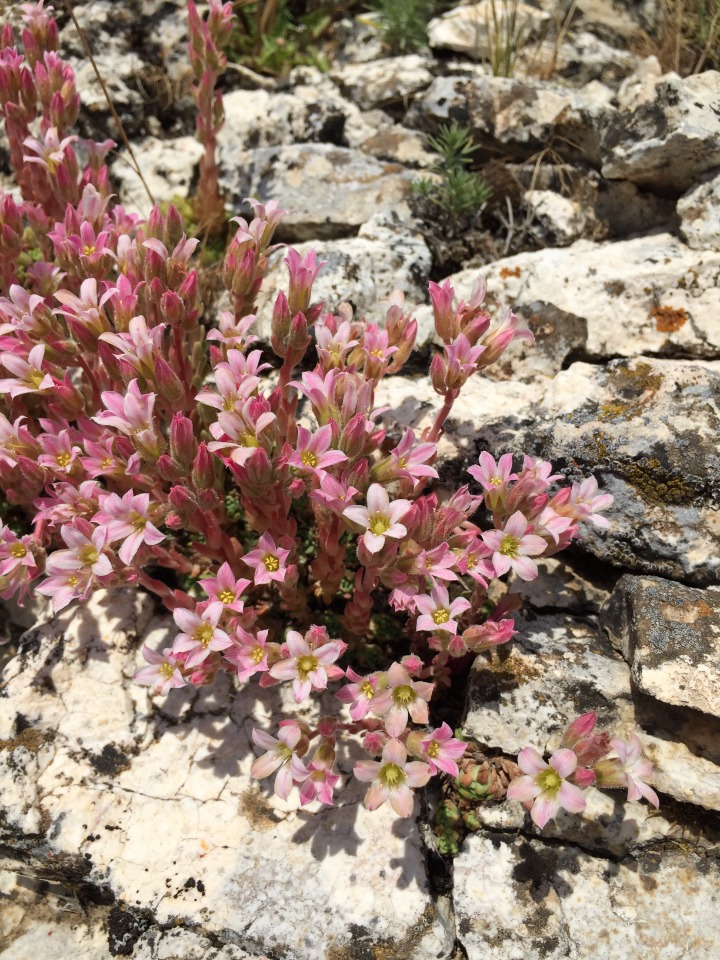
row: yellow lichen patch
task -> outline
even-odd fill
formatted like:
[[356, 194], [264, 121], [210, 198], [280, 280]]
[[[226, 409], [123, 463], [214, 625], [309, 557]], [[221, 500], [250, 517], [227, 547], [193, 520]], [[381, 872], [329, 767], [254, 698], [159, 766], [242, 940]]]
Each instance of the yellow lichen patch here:
[[263, 832], [277, 827], [277, 821], [273, 815], [273, 809], [267, 802], [262, 794], [257, 788], [249, 787], [239, 796], [239, 810], [250, 822], [255, 829]]
[[655, 308], [652, 312], [652, 317], [655, 319], [657, 331], [670, 333], [675, 332], [681, 328], [688, 320], [688, 316], [685, 309], [666, 306], [662, 306]]

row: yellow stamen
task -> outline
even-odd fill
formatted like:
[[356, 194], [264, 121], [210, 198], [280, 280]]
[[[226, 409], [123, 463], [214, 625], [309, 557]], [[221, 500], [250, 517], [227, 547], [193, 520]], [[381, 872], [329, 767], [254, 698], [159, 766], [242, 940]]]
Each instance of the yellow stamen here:
[[223, 589], [218, 595], [218, 599], [224, 604], [229, 604], [233, 602], [235, 598], [234, 592], [229, 589]]
[[370, 681], [365, 681], [360, 688], [362, 693], [368, 700], [373, 698], [375, 694], [373, 687]]
[[276, 572], [279, 570], [280, 562], [278, 557], [268, 552], [263, 558], [263, 563], [269, 572]]
[[199, 642], [202, 647], [207, 649], [213, 637], [214, 629], [211, 624], [202, 624], [196, 628], [192, 638]]
[[440, 748], [439, 744], [433, 740], [429, 745], [426, 752], [429, 758], [434, 759], [438, 756]]
[[64, 468], [68, 466], [72, 459], [72, 454], [65, 452], [61, 452], [56, 457], [56, 461], [60, 467]]
[[300, 458], [303, 464], [308, 467], [312, 468], [317, 467], [318, 459], [314, 453], [309, 450], [307, 450], [302, 453]]
[[297, 661], [297, 665], [298, 673], [301, 679], [306, 679], [308, 675], [317, 669], [319, 665], [319, 661], [314, 657], [310, 655], [301, 656]]
[[172, 678], [174, 673], [174, 668], [169, 662], [165, 661], [160, 666], [160, 675], [163, 680], [168, 680]]
[[445, 608], [438, 608], [432, 615], [432, 620], [438, 625], [446, 623], [450, 620], [450, 612]]
[[408, 685], [399, 685], [393, 689], [392, 696], [393, 701], [397, 706], [406, 707], [416, 700], [416, 695], [413, 689]]
[[11, 556], [17, 559], [21, 559], [27, 555], [27, 550], [25, 546], [21, 543], [15, 543], [10, 549]]

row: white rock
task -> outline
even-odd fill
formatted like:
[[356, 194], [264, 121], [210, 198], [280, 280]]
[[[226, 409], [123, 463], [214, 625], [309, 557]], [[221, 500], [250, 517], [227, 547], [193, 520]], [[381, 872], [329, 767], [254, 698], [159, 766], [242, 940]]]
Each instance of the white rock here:
[[[171, 140], [161, 140], [151, 137], [133, 144], [133, 151], [145, 179], [156, 201], [169, 201], [175, 196], [187, 198], [191, 182], [204, 149], [194, 137], [187, 136]], [[146, 216], [150, 208], [150, 202], [144, 187], [127, 152], [124, 148], [119, 153], [111, 168], [112, 181], [118, 190], [123, 204], [129, 211], [138, 212]]]
[[720, 71], [707, 71], [698, 75], [681, 78], [670, 75], [657, 84], [653, 101], [639, 104], [635, 109], [620, 111], [605, 130], [602, 139], [602, 176], [611, 179], [625, 179], [656, 190], [687, 191], [697, 182], [698, 177], [720, 165], [720, 118], [717, 114], [717, 105], [720, 100]]
[[656, 88], [663, 75], [659, 60], [654, 56], [647, 56], [623, 82], [619, 88], [617, 98], [619, 108], [623, 110], [633, 110], [642, 104], [651, 102], [655, 98]]
[[398, 164], [381, 163], [357, 151], [324, 144], [300, 144], [275, 148], [260, 148], [234, 158], [230, 167], [225, 159], [221, 166], [221, 184], [237, 202], [248, 196], [262, 196], [264, 200], [277, 198], [289, 212], [278, 230], [278, 238], [294, 241], [334, 238], [354, 233], [377, 212], [391, 209], [406, 217], [410, 214], [404, 201], [409, 193], [412, 175]]
[[[428, 887], [423, 847], [413, 820], [400, 822], [385, 808], [372, 814], [360, 803], [365, 787], [350, 776], [356, 748], [341, 752], [338, 765], [347, 786], [336, 809], [298, 809], [298, 801], [283, 802], [248, 777], [254, 754], [250, 738], [252, 725], [275, 729], [281, 704], [308, 720], [318, 712], [293, 706], [278, 687], [265, 694], [256, 687], [237, 693], [227, 674], [203, 691], [176, 690], [159, 706], [130, 678], [141, 662], [140, 639], [154, 648], [167, 646], [173, 630], [166, 619], [149, 622], [154, 604], [131, 590], [93, 597], [87, 606], [67, 612], [27, 637], [18, 657], [6, 667], [0, 715], [0, 781], [3, 793], [2, 866], [22, 864], [25, 873], [74, 872], [87, 883], [105, 887], [133, 910], [150, 910], [152, 925], [198, 924], [203, 932], [251, 950], [298, 960], [342, 950], [357, 942], [426, 960], [449, 954], [454, 937], [442, 922]], [[173, 956], [171, 944], [157, 958]], [[18, 732], [17, 715], [22, 714], [24, 728]]]
[[671, 848], [658, 853], [647, 853], [617, 864], [567, 846], [517, 839], [509, 840], [499, 834], [469, 837], [454, 866], [454, 899], [459, 940], [469, 960], [484, 960], [490, 954], [497, 960], [606, 960], [633, 958], [649, 955], [666, 960], [683, 957], [693, 960], [712, 956], [720, 939], [720, 921], [715, 906], [719, 876], [716, 862]]
[[331, 71], [331, 76], [339, 85], [344, 94], [363, 110], [406, 102], [420, 91], [429, 86], [433, 79], [428, 58], [417, 54], [408, 55], [372, 61], [368, 63], [356, 63], [344, 65]]
[[[720, 255], [715, 252], [695, 252], [668, 233], [622, 241], [598, 243], [581, 239], [566, 249], [551, 249], [525, 253], [499, 260], [481, 271], [488, 281], [489, 296], [499, 298], [516, 307], [533, 303], [548, 304], [587, 323], [587, 337], [583, 352], [596, 358], [680, 351], [697, 357], [717, 355], [720, 345]], [[451, 276], [458, 297], [467, 297], [478, 272], [475, 268]], [[516, 357], [521, 351], [532, 365], [534, 348], [519, 344], [508, 355]], [[543, 310], [537, 309], [541, 322]]]
[[[504, 4], [494, 4], [492, 0], [480, 0], [482, 2], [454, 8], [428, 24], [428, 40], [431, 48], [446, 49], [465, 54], [476, 59], [489, 59], [496, 43], [496, 34], [502, 38], [509, 29], [509, 7]], [[524, 37], [540, 28], [550, 19], [550, 15], [530, 5], [520, 2], [512, 6], [513, 15], [517, 17], [518, 30], [522, 28]], [[493, 19], [493, 9], [498, 17], [497, 29]]]
[[548, 246], [557, 247], [567, 246], [582, 237], [587, 227], [588, 215], [581, 203], [574, 199], [550, 190], [529, 190], [524, 192], [524, 201], [532, 212], [538, 224], [533, 228], [540, 231]]
[[691, 189], [678, 201], [677, 210], [680, 220], [680, 231], [688, 246], [694, 249], [707, 249], [720, 251], [720, 171], [713, 171], [696, 186]]

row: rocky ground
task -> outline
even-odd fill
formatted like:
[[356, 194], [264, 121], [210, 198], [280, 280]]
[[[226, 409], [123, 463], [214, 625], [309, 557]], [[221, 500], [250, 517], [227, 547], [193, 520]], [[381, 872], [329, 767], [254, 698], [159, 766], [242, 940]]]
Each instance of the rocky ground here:
[[[431, 830], [435, 796], [423, 797], [412, 823], [363, 809], [361, 785], [351, 779], [352, 751], [338, 764], [349, 783], [338, 808], [309, 813], [250, 781], [250, 727], [280, 706], [278, 689], [176, 691], [158, 704], [131, 680], [143, 640], [158, 648], [169, 625], [148, 597], [121, 593], [70, 611], [25, 633], [0, 685], [0, 943], [8, 960], [75, 958], [353, 960], [640, 958], [699, 960], [720, 956], [720, 512], [720, 73], [663, 74], [657, 59], [630, 53], [638, 26], [651, 33], [659, 13], [655, 2], [583, 1], [550, 71], [548, 43], [524, 50], [514, 79], [495, 78], [478, 58], [477, 33], [450, 19], [431, 25], [432, 53], [387, 57], [373, 29], [348, 19], [339, 25], [329, 73], [302, 66], [281, 81], [232, 68], [225, 77], [226, 124], [221, 136], [222, 183], [235, 212], [249, 193], [292, 208], [281, 239], [315, 247], [328, 262], [315, 288], [333, 309], [343, 299], [376, 318], [379, 300], [398, 287], [419, 306], [418, 374], [392, 378], [385, 388], [390, 420], [417, 426], [437, 403], [423, 370], [434, 337], [426, 283], [452, 272], [457, 293], [466, 296], [480, 267], [493, 297], [511, 304], [536, 332], [536, 345], [510, 350], [499, 369], [468, 384], [442, 442], [442, 482], [454, 484], [481, 450], [536, 454], [553, 460], [569, 478], [593, 474], [615, 497], [610, 531], [589, 534], [563, 561], [547, 561], [540, 580], [511, 587], [524, 598], [519, 637], [506, 654], [476, 661], [469, 680], [463, 727], [489, 750], [513, 756], [527, 743], [552, 751], [569, 719], [590, 708], [613, 730], [637, 730], [657, 769], [661, 812], [592, 789], [583, 817], [560, 816], [541, 836], [518, 804], [485, 805], [455, 861], [438, 856]], [[149, 0], [124, 5], [99, 0], [76, 7], [155, 197], [188, 196], [199, 156], [186, 77], [184, 3]], [[476, 165], [498, 184], [494, 207], [457, 236], [441, 217], [434, 226], [412, 196], [411, 182], [436, 163], [425, 138], [450, 119], [468, 126], [479, 146]], [[112, 136], [104, 103], [71, 25], [61, 37], [78, 74], [84, 132]], [[122, 201], [146, 213], [146, 199], [122, 149], [111, 169]], [[283, 269], [279, 255], [268, 280], [268, 303]], [[534, 16], [554, 16], [549, 1]]]

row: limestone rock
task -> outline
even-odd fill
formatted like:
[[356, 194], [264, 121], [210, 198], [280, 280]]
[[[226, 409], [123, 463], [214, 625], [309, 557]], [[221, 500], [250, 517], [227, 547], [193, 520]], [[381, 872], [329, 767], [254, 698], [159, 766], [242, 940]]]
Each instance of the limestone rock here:
[[593, 81], [599, 81], [603, 84], [613, 87], [627, 79], [638, 67], [639, 59], [635, 54], [603, 41], [596, 35], [583, 29], [569, 30], [558, 49], [555, 38], [546, 39], [536, 44], [528, 43], [518, 53], [518, 68], [523, 74], [538, 77], [542, 79], [560, 78], [573, 87], [581, 87]]
[[[430, 266], [430, 253], [422, 237], [402, 225], [391, 212], [376, 215], [361, 227], [357, 237], [342, 239], [328, 243], [300, 243], [295, 247], [302, 255], [315, 249], [319, 260], [326, 260], [313, 286], [313, 301], [324, 301], [326, 312], [335, 312], [342, 301], [351, 303], [357, 316], [365, 316], [368, 321], [383, 324], [388, 306], [383, 302], [395, 289], [405, 293], [408, 308], [425, 298]], [[278, 290], [287, 285], [287, 269], [284, 263], [285, 251], [279, 251], [272, 256], [262, 291], [256, 303], [257, 321], [253, 331], [265, 342], [269, 342], [272, 307]]]
[[490, 156], [504, 155], [524, 160], [537, 155], [551, 143], [558, 155], [574, 162], [579, 160], [600, 166], [600, 134], [616, 112], [611, 104], [613, 91], [594, 80], [578, 91], [555, 83], [480, 75], [469, 79], [464, 76], [437, 77], [426, 92], [415, 101], [406, 118], [407, 124], [424, 129], [454, 120], [469, 127], [477, 144]]
[[701, 74], [684, 78], [669, 76], [658, 83], [653, 101], [639, 104], [635, 109], [620, 111], [604, 132], [602, 143], [602, 175], [610, 179], [625, 179], [652, 189], [678, 194], [689, 190], [701, 175], [720, 165], [720, 118], [717, 114], [717, 104], [720, 100], [720, 71], [707, 71]]
[[643, 104], [652, 102], [656, 94], [656, 88], [662, 77], [662, 69], [656, 56], [649, 56], [642, 60], [635, 69], [623, 82], [619, 88], [617, 98], [619, 108], [623, 110], [633, 110]]
[[694, 249], [707, 249], [720, 251], [720, 170], [711, 172], [701, 183], [691, 189], [678, 201], [677, 210], [681, 220], [680, 231], [688, 246]]
[[262, 195], [265, 201], [276, 197], [289, 212], [277, 231], [278, 239], [294, 241], [335, 238], [355, 234], [361, 225], [379, 211], [391, 209], [401, 212], [406, 210], [405, 200], [410, 190], [411, 174], [398, 164], [381, 163], [357, 151], [324, 144], [301, 144], [290, 146], [250, 150], [244, 156], [234, 157], [230, 167], [226, 156], [221, 165], [221, 184], [230, 194], [236, 205], [246, 196]]
[[[493, 5], [491, 0], [481, 0], [481, 2], [454, 8], [441, 16], [430, 21], [428, 25], [428, 40], [431, 48], [450, 50], [461, 53], [476, 59], [488, 59], [491, 55], [494, 44], [495, 28], [493, 24]], [[520, 2], [513, 9], [516, 13], [518, 27], [524, 26], [523, 35], [537, 31], [550, 19], [549, 15], [533, 6]], [[508, 28], [508, 9], [500, 4], [496, 9], [498, 20], [498, 30], [501, 37]]]
[[588, 213], [580, 202], [550, 190], [534, 190], [525, 191], [524, 200], [528, 210], [532, 212], [536, 222], [533, 226], [533, 234], [543, 241], [546, 247], [564, 247], [583, 237], [588, 226]]
[[633, 678], [639, 689], [663, 703], [691, 708], [720, 718], [720, 597], [713, 593], [694, 589], [659, 578], [624, 575], [618, 583], [603, 616], [603, 623], [613, 640], [618, 643], [630, 665]]
[[[576, 318], [586, 329], [585, 343], [578, 346], [581, 353], [593, 358], [647, 354], [683, 354], [695, 357], [715, 357], [720, 350], [720, 288], [718, 278], [720, 255], [714, 251], [696, 252], [668, 233], [622, 241], [599, 243], [582, 240], [563, 250], [550, 249], [524, 253], [499, 260], [481, 271], [488, 281], [489, 297], [503, 300], [516, 309], [538, 302]], [[469, 269], [450, 277], [459, 297], [467, 297], [478, 271]], [[519, 343], [507, 355], [515, 360], [521, 353], [532, 366], [538, 348]], [[536, 328], [543, 328], [545, 308], [538, 306]], [[551, 348], [554, 331], [549, 331], [547, 348]], [[549, 326], [558, 326], [548, 317]]]
[[[133, 151], [145, 179], [156, 201], [169, 201], [175, 196], [186, 198], [198, 164], [205, 150], [194, 137], [187, 136], [171, 140], [162, 140], [150, 137], [133, 145]], [[118, 190], [122, 202], [129, 211], [148, 214], [150, 202], [144, 187], [127, 152], [123, 148], [111, 168], [112, 182]]]
[[[75, 880], [126, 904], [135, 920], [109, 936], [138, 938], [147, 929], [194, 925], [215, 942], [234, 944], [253, 954], [281, 955], [290, 960], [345, 952], [358, 940], [401, 957], [428, 959], [449, 953], [453, 938], [442, 922], [429, 890], [423, 848], [413, 820], [398, 822], [389, 811], [368, 812], [361, 803], [364, 787], [350, 776], [357, 751], [352, 743], [338, 762], [347, 786], [338, 807], [319, 811], [271, 796], [268, 787], [250, 780], [248, 773], [254, 754], [249, 734], [253, 725], [274, 729], [284, 696], [282, 688], [235, 690], [227, 674], [203, 690], [180, 689], [157, 705], [130, 677], [141, 663], [140, 639], [156, 649], [167, 646], [173, 631], [167, 619], [153, 619], [153, 602], [135, 591], [95, 595], [86, 606], [69, 610], [25, 637], [18, 657], [6, 667], [0, 713], [0, 780], [4, 797], [0, 830], [3, 868], [20, 868], [25, 874]], [[146, 949], [141, 957], [172, 957], [171, 938], [162, 951]], [[308, 719], [317, 715], [317, 706], [298, 713]], [[243, 956], [229, 951], [227, 960]]]
[[430, 63], [427, 58], [416, 53], [403, 56], [371, 61], [367, 63], [346, 64], [332, 71], [331, 76], [338, 84], [345, 95], [363, 110], [384, 106], [406, 103], [419, 92], [429, 86], [433, 78], [429, 68]]
[[[713, 810], [720, 810], [720, 724], [714, 719], [689, 711], [659, 705], [632, 690], [630, 669], [591, 617], [578, 618], [560, 613], [539, 617], [531, 613], [517, 617], [518, 634], [511, 649], [477, 659], [471, 669], [465, 732], [490, 748], [499, 749], [512, 756], [528, 744], [548, 754], [559, 748], [561, 733], [574, 718], [591, 709], [599, 715], [598, 726], [620, 736], [636, 732], [656, 769], [656, 789], [677, 799]], [[640, 830], [641, 820], [622, 828], [629, 844], [633, 845], [643, 833], [646, 839], [652, 839], [652, 824]], [[571, 830], [584, 832], [586, 845], [600, 846], [596, 829], [575, 823]], [[551, 828], [560, 836], [571, 821], [564, 819]], [[614, 801], [622, 806], [626, 797], [619, 791], [610, 792]], [[644, 817], [651, 817], [651, 810], [646, 807]], [[620, 818], [635, 819], [634, 812]]]
[[638, 358], [631, 361], [613, 361], [603, 368], [578, 362], [558, 374], [549, 385], [534, 426], [524, 438], [531, 451], [560, 465], [568, 464], [570, 477], [595, 473], [602, 488], [616, 497], [610, 512], [611, 527], [607, 531], [588, 530], [581, 546], [606, 561], [640, 572], [683, 579], [700, 586], [716, 581], [720, 564], [720, 526], [716, 509], [720, 492], [720, 462], [716, 443], [720, 409], [720, 373], [699, 363]]
[[617, 864], [566, 846], [488, 834], [469, 837], [454, 866], [454, 895], [458, 936], [469, 960], [483, 960], [490, 954], [497, 960], [565, 960], [607, 960], [652, 955], [659, 957], [711, 957], [720, 936], [720, 921], [714, 906], [719, 879], [717, 862], [675, 849], [645, 853]]

